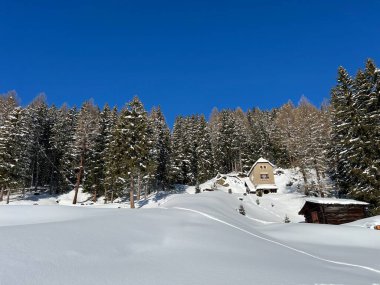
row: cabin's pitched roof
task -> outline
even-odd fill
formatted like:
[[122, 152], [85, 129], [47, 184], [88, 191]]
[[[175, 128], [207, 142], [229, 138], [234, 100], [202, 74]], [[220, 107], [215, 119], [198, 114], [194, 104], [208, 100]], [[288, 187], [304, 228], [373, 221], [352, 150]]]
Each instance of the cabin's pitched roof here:
[[261, 157], [262, 158], [260, 158], [255, 162], [251, 168], [248, 173], [248, 175], [249, 177], [254, 168], [258, 163], [268, 163], [273, 167], [275, 166], [272, 163], [265, 159]]
[[310, 198], [306, 198], [305, 201], [308, 202], [319, 204], [335, 204], [348, 205], [352, 204], [369, 205], [369, 203], [364, 202], [356, 200], [351, 199], [347, 199], [329, 198], [312, 197]]
[[305, 206], [309, 203], [317, 204], [322, 205], [334, 205], [332, 204], [341, 205], [361, 205], [366, 206], [370, 204], [368, 203], [356, 200], [350, 199], [327, 198], [316, 197], [314, 198], [306, 198], [304, 204], [299, 212], [300, 215], [304, 214], [305, 208]]

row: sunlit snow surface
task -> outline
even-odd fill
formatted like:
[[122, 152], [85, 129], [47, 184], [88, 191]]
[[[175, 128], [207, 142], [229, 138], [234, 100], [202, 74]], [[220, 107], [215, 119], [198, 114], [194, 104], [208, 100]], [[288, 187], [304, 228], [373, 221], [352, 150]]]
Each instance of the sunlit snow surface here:
[[[60, 203], [56, 204], [56, 199], [39, 197], [36, 202], [40, 205], [25, 205], [28, 201], [12, 200], [11, 205], [0, 205], [0, 285], [47, 284], [177, 284], [208, 284], [360, 284], [380, 284], [380, 232], [372, 229], [375, 224], [380, 223], [380, 217], [374, 217], [341, 226], [305, 224], [298, 212], [304, 202], [304, 196], [294, 193], [293, 187], [286, 187], [291, 173], [275, 177], [280, 192], [259, 197], [255, 195], [243, 195], [243, 185], [232, 175], [228, 180], [229, 187], [218, 187], [218, 191], [194, 194], [194, 187], [182, 187], [183, 191], [179, 194], [168, 195], [159, 193], [136, 205], [143, 208], [131, 209], [124, 203], [109, 205], [96, 204], [90, 205], [87, 194], [80, 193], [80, 204], [76, 207], [68, 206], [72, 198], [72, 193], [60, 196]], [[238, 207], [244, 205], [246, 216], [239, 215]], [[208, 188], [214, 180], [201, 185], [202, 189]], [[283, 223], [285, 215], [289, 217], [291, 224]], [[234, 194], [227, 194], [230, 187]]]
[[[228, 194], [221, 191], [194, 195], [188, 194], [175, 194], [159, 207], [147, 209], [106, 209], [60, 206], [0, 206], [0, 284], [192, 284], [374, 284], [380, 281], [380, 233], [370, 229], [346, 226], [340, 226], [272, 223], [264, 224], [240, 215], [236, 210], [241, 202], [238, 194]], [[270, 221], [271, 215], [259, 207], [252, 206], [246, 208], [248, 216]]]

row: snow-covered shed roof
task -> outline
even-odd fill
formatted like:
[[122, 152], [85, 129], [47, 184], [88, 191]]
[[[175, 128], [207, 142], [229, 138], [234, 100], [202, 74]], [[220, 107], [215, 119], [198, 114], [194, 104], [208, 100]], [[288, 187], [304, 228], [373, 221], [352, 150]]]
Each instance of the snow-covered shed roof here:
[[265, 159], [261, 157], [262, 158], [260, 158], [255, 162], [251, 168], [248, 173], [248, 177], [250, 175], [254, 168], [258, 163], [268, 163], [273, 167], [275, 166], [272, 163]]
[[307, 198], [306, 197], [305, 202], [308, 202], [318, 204], [331, 204], [350, 205], [369, 205], [368, 203], [351, 199], [347, 199], [329, 198], [321, 198], [317, 197], [319, 198]]

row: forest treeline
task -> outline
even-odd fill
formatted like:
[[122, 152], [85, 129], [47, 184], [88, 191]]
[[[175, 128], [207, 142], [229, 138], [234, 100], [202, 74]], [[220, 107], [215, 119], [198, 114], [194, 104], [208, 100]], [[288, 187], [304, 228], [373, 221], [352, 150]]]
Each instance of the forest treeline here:
[[[244, 111], [239, 108], [235, 109], [213, 110], [208, 120], [202, 115], [178, 116], [171, 131], [159, 106], [147, 112], [139, 98], [135, 97], [120, 110], [106, 105], [101, 109], [91, 101], [84, 102], [80, 108], [74, 107], [48, 105], [42, 94], [26, 107], [20, 107], [14, 90], [0, 96], [0, 200], [7, 199], [12, 191], [43, 188], [47, 189], [53, 194], [59, 194], [82, 186], [84, 191], [91, 193], [94, 200], [104, 195], [106, 204], [116, 198], [129, 196], [131, 207], [134, 207], [134, 198], [140, 199], [141, 193], [147, 194], [154, 189], [168, 189], [175, 184], [199, 184], [218, 174], [234, 171], [247, 172], [258, 157], [264, 157], [281, 167], [298, 167], [305, 181], [305, 194], [315, 196], [335, 195], [360, 199], [371, 203], [373, 213], [378, 213], [380, 209], [380, 73], [372, 61], [368, 60], [364, 69], [360, 71], [352, 78], [343, 67], [339, 67], [337, 85], [331, 90], [331, 100], [318, 108], [303, 97], [297, 105], [290, 102], [278, 108], [266, 111], [255, 108]], [[324, 183], [327, 177], [332, 179], [336, 189], [328, 189]], [[316, 175], [317, 181], [309, 179], [310, 170]]]

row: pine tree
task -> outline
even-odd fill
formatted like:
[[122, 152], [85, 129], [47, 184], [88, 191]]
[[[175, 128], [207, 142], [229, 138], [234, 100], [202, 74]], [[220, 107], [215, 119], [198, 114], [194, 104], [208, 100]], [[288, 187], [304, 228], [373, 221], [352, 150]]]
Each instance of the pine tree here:
[[215, 161], [217, 162], [217, 167], [218, 171], [223, 173], [227, 173], [233, 170], [235, 164], [239, 159], [239, 142], [237, 138], [237, 134], [234, 121], [233, 112], [229, 110], [222, 110], [221, 112], [217, 113], [217, 117], [213, 119], [213, 128], [216, 133], [214, 141], [213, 149]]
[[338, 84], [332, 91], [331, 105], [332, 107], [332, 121], [331, 152], [333, 172], [332, 177], [338, 186], [342, 195], [347, 193], [351, 183], [350, 178], [350, 166], [348, 157], [350, 156], [347, 146], [351, 132], [351, 129], [353, 125], [353, 108], [352, 104], [353, 82], [346, 70], [341, 66], [338, 71]]
[[130, 207], [134, 208], [135, 179], [137, 182], [137, 193], [139, 197], [141, 177], [142, 178], [146, 170], [147, 158], [149, 151], [149, 140], [147, 136], [147, 114], [140, 100], [136, 96], [121, 112], [118, 122], [113, 134], [113, 140], [111, 144], [111, 153], [115, 160], [113, 165], [111, 167], [116, 178], [115, 186], [126, 190], [128, 187], [127, 183], [129, 182]]
[[380, 154], [379, 147], [380, 103], [379, 72], [372, 61], [368, 60], [364, 71], [359, 71], [353, 80], [343, 68], [339, 68], [338, 84], [332, 91], [332, 97], [331, 101], [332, 109], [331, 115], [332, 121], [331, 144], [331, 153], [334, 158], [333, 162], [331, 166], [334, 180], [339, 188], [341, 194], [368, 202], [373, 206], [372, 213], [378, 213], [380, 208], [379, 192], [380, 182], [379, 160]]
[[31, 104], [27, 106], [25, 112], [28, 120], [29, 136], [31, 163], [30, 167], [31, 171], [30, 186], [36, 190], [38, 187], [42, 187], [50, 183], [51, 175], [51, 159], [52, 159], [50, 151], [51, 147], [49, 141], [52, 125], [49, 109], [46, 103], [46, 99], [44, 94], [41, 94], [35, 98]]
[[[0, 127], [3, 128], [5, 123], [8, 118], [9, 114], [18, 106], [16, 92], [12, 91], [10, 91], [5, 94], [1, 94], [0, 97]], [[4, 200], [3, 199], [5, 189], [5, 185], [0, 185], [1, 189], [0, 190], [0, 202]], [[0, 137], [0, 140], [6, 139], [4, 138]], [[0, 176], [0, 180], [6, 179], [3, 177], [2, 179]]]
[[107, 134], [106, 139], [105, 147], [103, 155], [105, 162], [104, 161], [105, 173], [104, 185], [105, 191], [105, 198], [104, 202], [107, 203], [109, 199], [113, 202], [116, 188], [117, 174], [117, 168], [116, 170], [117, 165], [115, 163], [116, 155], [115, 151], [117, 151], [116, 143], [114, 140], [114, 134], [116, 130], [118, 119], [118, 112], [116, 107], [114, 107], [111, 112], [109, 116], [109, 120], [104, 122], [106, 129], [105, 128]]
[[149, 117], [149, 124], [148, 128], [151, 135], [152, 141], [149, 158], [148, 167], [148, 172], [154, 176], [155, 184], [163, 189], [168, 185], [169, 181], [169, 167], [170, 145], [170, 131], [167, 125], [163, 113], [159, 107], [153, 109]]
[[171, 138], [171, 145], [170, 168], [170, 180], [172, 184], [179, 183], [184, 184], [185, 182], [186, 175], [183, 170], [184, 168], [184, 163], [185, 149], [183, 136], [185, 131], [184, 124], [184, 117], [178, 116], [175, 121]]
[[379, 178], [380, 178], [379, 163], [380, 152], [379, 147], [379, 110], [379, 95], [378, 76], [374, 63], [368, 59], [364, 72], [359, 71], [356, 76], [353, 83], [353, 89], [352, 104], [354, 109], [353, 114], [353, 124], [351, 128], [350, 138], [347, 142], [347, 146], [350, 150], [348, 158], [351, 170], [350, 175], [352, 181], [354, 182], [349, 189], [349, 195], [361, 200], [365, 200], [374, 205], [380, 205], [378, 196], [380, 192], [379, 189], [380, 185]]
[[51, 130], [51, 134], [49, 140], [50, 150], [52, 154], [52, 174], [50, 184], [51, 192], [53, 189], [56, 194], [69, 190], [73, 185], [75, 178], [75, 172], [73, 171], [74, 165], [73, 148], [72, 150], [76, 123], [76, 117], [77, 113], [76, 108], [69, 110], [65, 104], [61, 108], [55, 111], [55, 118]]
[[13, 189], [24, 188], [28, 177], [28, 171], [30, 163], [30, 152], [28, 148], [28, 130], [26, 122], [26, 117], [24, 111], [19, 107], [17, 107], [9, 113], [0, 129], [0, 182], [2, 187], [8, 189], [7, 202], [8, 204], [9, 202], [10, 191]]
[[74, 189], [75, 193], [73, 201], [73, 205], [77, 203], [77, 199], [79, 187], [85, 173], [85, 167], [87, 166], [89, 159], [89, 153], [94, 150], [95, 142], [97, 137], [99, 133], [99, 113], [98, 108], [95, 107], [91, 101], [86, 101], [82, 106], [78, 116], [77, 124], [74, 137], [74, 152], [76, 156], [78, 168], [77, 169], [77, 176], [75, 185]]
[[89, 149], [88, 154], [86, 160], [86, 173], [83, 185], [84, 191], [91, 193], [93, 202], [96, 202], [99, 195], [104, 192], [104, 157], [103, 155], [105, 147], [107, 137], [106, 130], [106, 125], [105, 121], [109, 119], [104, 117], [108, 115], [108, 109], [106, 109], [105, 113], [101, 113], [99, 108], [96, 113], [97, 117], [97, 121], [98, 125], [94, 126], [97, 130], [94, 134], [93, 142], [93, 146]]
[[215, 173], [213, 157], [210, 134], [208, 126], [204, 116], [200, 116], [198, 119], [197, 131], [197, 135], [195, 139], [198, 143], [196, 148], [197, 166], [197, 172], [196, 181], [204, 182], [209, 179], [213, 177], [216, 173]]
[[15, 91], [10, 91], [4, 94], [0, 94], [0, 126], [4, 125], [5, 121], [7, 120], [8, 116], [19, 104], [18, 105], [17, 95]]

